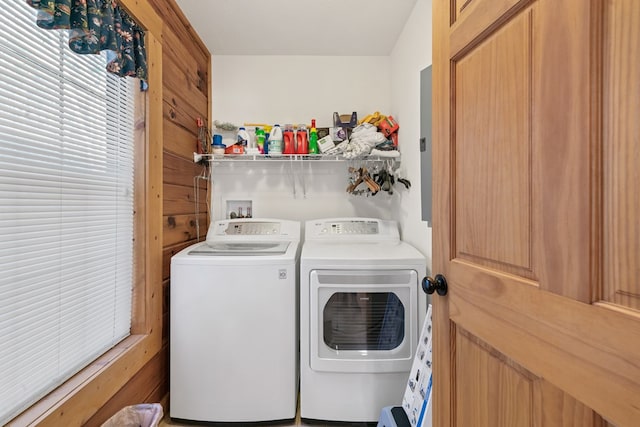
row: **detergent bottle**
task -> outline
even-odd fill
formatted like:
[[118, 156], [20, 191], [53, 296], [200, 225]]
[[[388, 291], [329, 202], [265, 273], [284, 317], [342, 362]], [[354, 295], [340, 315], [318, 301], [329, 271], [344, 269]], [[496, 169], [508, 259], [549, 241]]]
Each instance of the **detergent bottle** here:
[[312, 119], [311, 130], [310, 129], [309, 140], [309, 154], [317, 154], [319, 153], [318, 142], [318, 137], [317, 130], [315, 126], [315, 119]]
[[240, 127], [237, 133], [237, 144], [242, 146], [245, 153], [248, 146], [250, 141], [250, 137], [245, 127]]
[[269, 150], [269, 143], [270, 133], [272, 129], [272, 126], [268, 125], [265, 125], [263, 128], [265, 135], [264, 150], [264, 154], [268, 154]]
[[283, 154], [291, 155], [296, 153], [295, 146], [295, 140], [293, 128], [292, 124], [286, 124], [283, 133]]
[[297, 154], [309, 154], [309, 148], [307, 131], [305, 126], [301, 125], [296, 133], [296, 150]]
[[269, 145], [268, 154], [275, 155], [282, 154], [283, 146], [283, 135], [282, 130], [279, 125], [280, 124], [275, 124], [270, 133], [269, 140]]
[[259, 127], [256, 127], [255, 131], [256, 139], [256, 145], [258, 149], [261, 154], [265, 154], [265, 133], [263, 129]]

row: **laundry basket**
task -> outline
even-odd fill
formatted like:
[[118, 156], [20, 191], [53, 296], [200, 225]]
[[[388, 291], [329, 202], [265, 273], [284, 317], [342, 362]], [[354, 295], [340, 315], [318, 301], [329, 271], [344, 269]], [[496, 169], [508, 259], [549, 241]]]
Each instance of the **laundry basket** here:
[[102, 427], [157, 427], [163, 416], [163, 407], [158, 403], [153, 403], [151, 404], [138, 404], [125, 407], [116, 413], [104, 423], [103, 422]]

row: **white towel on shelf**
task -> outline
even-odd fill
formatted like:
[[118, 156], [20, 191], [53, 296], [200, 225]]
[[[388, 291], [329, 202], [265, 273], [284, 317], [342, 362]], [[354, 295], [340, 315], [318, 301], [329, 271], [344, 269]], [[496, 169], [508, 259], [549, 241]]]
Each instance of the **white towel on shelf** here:
[[366, 156], [370, 154], [372, 149], [379, 144], [385, 142], [386, 138], [382, 133], [377, 131], [377, 127], [369, 123], [364, 123], [354, 128], [349, 141], [344, 151], [344, 157], [348, 159]]

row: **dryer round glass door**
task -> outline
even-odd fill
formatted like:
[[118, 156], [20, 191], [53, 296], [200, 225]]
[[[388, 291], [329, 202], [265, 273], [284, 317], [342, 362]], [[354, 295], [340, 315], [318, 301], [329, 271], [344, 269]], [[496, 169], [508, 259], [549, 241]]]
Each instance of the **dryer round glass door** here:
[[401, 372], [410, 370], [412, 362], [412, 350], [417, 344], [418, 294], [418, 274], [412, 270], [372, 270], [361, 271], [313, 270], [310, 275], [310, 367], [317, 371], [342, 372]]

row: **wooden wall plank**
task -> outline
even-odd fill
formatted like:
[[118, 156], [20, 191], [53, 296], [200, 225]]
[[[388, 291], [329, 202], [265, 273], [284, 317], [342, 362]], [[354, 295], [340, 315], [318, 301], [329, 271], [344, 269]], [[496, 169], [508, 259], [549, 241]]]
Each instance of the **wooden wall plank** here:
[[[206, 86], [206, 83], [203, 84], [201, 78], [195, 70], [192, 70], [178, 60], [175, 60], [166, 54], [162, 60], [167, 62], [166, 69], [165, 84], [167, 87], [180, 88], [180, 95], [185, 101], [199, 107], [207, 104], [207, 95], [203, 93], [202, 86]], [[204, 111], [203, 116], [207, 113]]]
[[[164, 215], [189, 214], [204, 213], [208, 212], [207, 194], [206, 190], [200, 187], [197, 194], [195, 194], [193, 186], [189, 187], [185, 186], [170, 184], [164, 184], [164, 190], [163, 211]], [[196, 199], [198, 202], [196, 206]]]
[[188, 101], [184, 99], [184, 94], [176, 91], [170, 87], [166, 87], [164, 91], [164, 102], [168, 105], [169, 113], [177, 114], [176, 118], [171, 120], [178, 120], [181, 125], [188, 129], [191, 125], [195, 130], [195, 121], [198, 117], [207, 118], [207, 114], [203, 114], [204, 109], [207, 108], [206, 104], [209, 100], [200, 98], [192, 99]]
[[169, 59], [174, 62], [180, 64], [184, 72], [188, 75], [192, 77], [196, 88], [206, 97], [208, 97], [208, 85], [209, 63], [198, 61], [198, 55], [193, 55], [195, 51], [180, 43], [180, 37], [172, 31], [166, 31], [164, 36], [168, 46], [164, 53], [165, 59]]
[[[192, 133], [196, 137], [198, 133], [198, 130], [196, 121], [197, 117], [196, 109], [186, 112], [172, 103], [171, 101], [165, 97], [163, 104], [163, 119], [168, 122], [173, 123]], [[181, 106], [190, 105], [185, 102], [184, 101]], [[193, 116], [191, 114], [193, 110]]]
[[[190, 187], [194, 185], [194, 177], [201, 175], [206, 171], [202, 165], [195, 164], [192, 159], [190, 160], [185, 159], [165, 151], [164, 154], [164, 176], [163, 174], [165, 184], [172, 184]], [[207, 180], [198, 180], [196, 185], [201, 188], [206, 188], [207, 184]]]
[[182, 243], [196, 239], [198, 223], [199, 220], [200, 235], [206, 234], [207, 226], [208, 226], [206, 213], [198, 216], [189, 214], [185, 215], [180, 215], [164, 216], [163, 238], [163, 246], [166, 247]]
[[193, 153], [197, 151], [197, 134], [192, 131], [196, 129], [195, 123], [192, 130], [187, 129], [169, 120], [164, 120], [163, 125], [163, 129], [165, 137], [165, 144], [164, 149], [185, 159], [190, 159], [193, 163]]
[[177, 34], [179, 40], [193, 48], [194, 52], [199, 62], [205, 63], [209, 61], [211, 56], [209, 51], [189, 22], [180, 8], [173, 0], [148, 0], [158, 14], [164, 18], [165, 30], [171, 30]]

